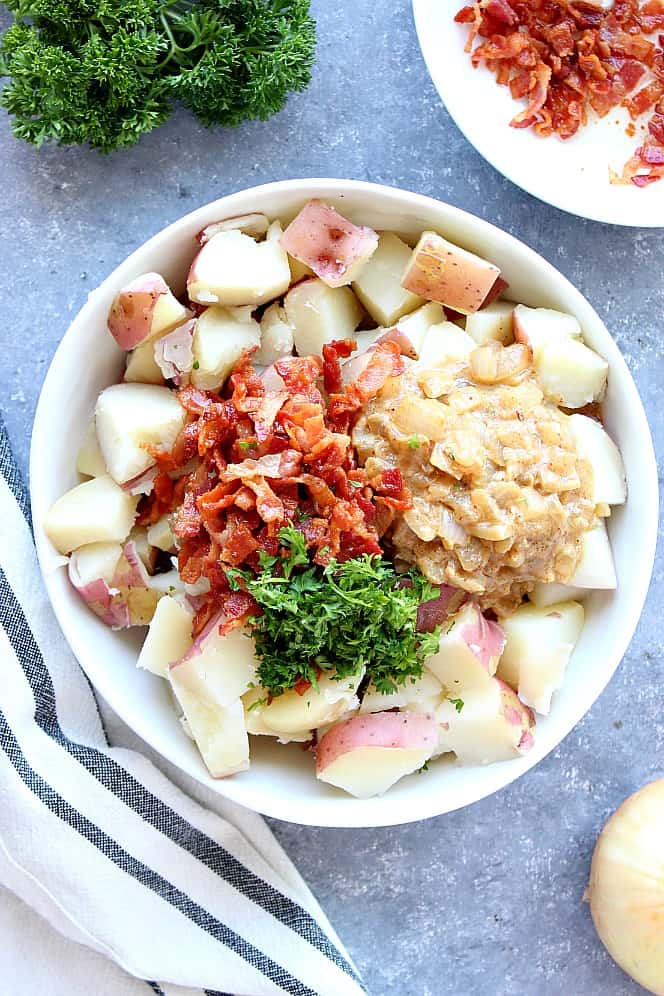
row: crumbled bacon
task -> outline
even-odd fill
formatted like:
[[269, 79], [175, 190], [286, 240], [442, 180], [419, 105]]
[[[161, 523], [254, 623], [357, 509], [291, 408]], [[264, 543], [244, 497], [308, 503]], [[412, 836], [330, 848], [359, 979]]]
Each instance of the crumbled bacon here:
[[377, 395], [389, 377], [400, 375], [405, 370], [398, 343], [388, 340], [384, 340], [377, 343], [371, 352], [369, 361], [357, 378], [347, 385], [344, 392], [332, 394], [329, 400], [328, 414], [329, 420], [341, 430], [346, 432], [352, 419], [369, 400]]
[[[466, 49], [475, 68], [483, 62], [495, 72], [498, 84], [508, 85], [513, 99], [527, 99], [527, 106], [510, 121], [512, 128], [531, 128], [542, 137], [555, 133], [562, 139], [570, 138], [587, 123], [589, 108], [602, 117], [621, 104], [635, 118], [652, 111], [648, 128], [652, 139], [627, 162], [620, 178], [611, 172], [611, 182], [645, 186], [664, 175], [656, 145], [664, 151], [664, 53], [664, 36], [659, 35], [656, 43], [646, 36], [664, 28], [664, 0], [616, 0], [607, 10], [588, 0], [477, 0], [459, 10], [454, 20], [471, 27]], [[651, 79], [636, 90], [647, 71]]]
[[[211, 591], [197, 597], [193, 632], [198, 635], [221, 610], [232, 626], [257, 607], [245, 592], [232, 592], [227, 575], [228, 568], [259, 569], [259, 554], [279, 555], [279, 530], [290, 523], [302, 533], [313, 560], [320, 564], [366, 554], [381, 554], [377, 524], [384, 524], [386, 511], [410, 508], [410, 495], [398, 470], [387, 470], [370, 483], [365, 470], [356, 466], [350, 435], [352, 424], [364, 402], [377, 394], [387, 379], [402, 372], [403, 363], [398, 342], [378, 342], [364, 371], [343, 388], [339, 361], [357, 348], [354, 340], [341, 340], [325, 346], [323, 363], [316, 357], [289, 357], [274, 364], [284, 390], [270, 391], [256, 374], [248, 354], [238, 362], [222, 394], [185, 387], [177, 392], [188, 419], [171, 452], [161, 454], [153, 492], [141, 500], [141, 521], [148, 523], [172, 511], [172, 529], [179, 541], [178, 568], [185, 583], [208, 579]], [[321, 392], [321, 379], [330, 396], [327, 404]]]
[[322, 346], [324, 386], [327, 393], [339, 393], [342, 389], [341, 365], [340, 360], [347, 358], [351, 355], [356, 347], [355, 341], [351, 339], [335, 340]]

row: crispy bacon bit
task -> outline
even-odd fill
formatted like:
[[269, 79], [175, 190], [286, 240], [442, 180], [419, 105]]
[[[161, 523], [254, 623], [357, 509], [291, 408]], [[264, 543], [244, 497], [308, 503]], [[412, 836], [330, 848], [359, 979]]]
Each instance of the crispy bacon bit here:
[[358, 346], [354, 339], [349, 338], [342, 340], [336, 340], [322, 346], [324, 386], [327, 393], [339, 393], [342, 389], [341, 365], [340, 360], [349, 357]]
[[[570, 138], [587, 123], [589, 108], [602, 117], [621, 104], [634, 119], [652, 110], [648, 128], [653, 141], [635, 152], [618, 177], [610, 171], [611, 182], [645, 186], [664, 175], [658, 145], [664, 154], [664, 109], [659, 106], [664, 96], [664, 37], [660, 34], [656, 44], [646, 36], [664, 28], [664, 2], [660, 0], [616, 0], [608, 10], [589, 0], [478, 0], [457, 12], [455, 22], [471, 26], [466, 48], [474, 68], [484, 62], [496, 75], [497, 83], [509, 86], [513, 99], [527, 99], [527, 106], [510, 121], [512, 128], [530, 128], [543, 137], [556, 133], [562, 140]], [[651, 81], [635, 90], [647, 71]]]
[[303, 696], [312, 686], [312, 681], [302, 678], [301, 678], [293, 684], [293, 689], [299, 696]]
[[389, 340], [384, 340], [377, 343], [371, 353], [369, 361], [357, 378], [347, 385], [344, 392], [331, 395], [329, 402], [329, 420], [341, 429], [347, 430], [353, 417], [357, 414], [367, 401], [377, 395], [389, 377], [400, 375], [405, 369], [398, 344]]

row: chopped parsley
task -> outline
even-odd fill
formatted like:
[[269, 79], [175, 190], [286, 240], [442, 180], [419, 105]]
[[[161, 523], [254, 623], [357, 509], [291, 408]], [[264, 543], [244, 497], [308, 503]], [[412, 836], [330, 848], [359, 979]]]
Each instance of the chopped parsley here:
[[315, 27], [305, 0], [45, 0], [7, 0], [15, 20], [0, 39], [0, 75], [9, 77], [0, 102], [11, 113], [14, 135], [31, 143], [86, 144], [105, 152], [135, 144], [141, 136], [165, 122], [177, 103], [190, 109], [204, 126], [237, 126], [244, 120], [265, 119], [282, 108], [290, 92], [306, 88], [314, 59]]
[[435, 597], [437, 590], [418, 572], [409, 572], [413, 587], [396, 586], [399, 578], [391, 564], [380, 557], [366, 555], [339, 563], [333, 559], [325, 568], [310, 562], [303, 534], [294, 525], [280, 529], [282, 554], [275, 557], [261, 553], [259, 574], [234, 569], [227, 571], [232, 588], [244, 588], [253, 595], [263, 613], [249, 620], [259, 662], [257, 676], [261, 685], [274, 697], [303, 679], [315, 685], [321, 673], [334, 671], [339, 680], [355, 675], [362, 667], [379, 692], [387, 695], [409, 679], [421, 677], [425, 660], [438, 650], [439, 628], [431, 633], [417, 632], [417, 608], [421, 602]]
[[194, 370], [198, 370], [200, 366], [200, 364], [198, 360], [195, 360], [193, 363], [193, 368]]
[[238, 446], [241, 450], [246, 451], [253, 449], [257, 447], [257, 442], [254, 440], [242, 440], [238, 442]]
[[457, 713], [461, 713], [464, 706], [464, 700], [460, 698], [450, 698], [448, 701], [455, 707]]
[[248, 706], [246, 711], [248, 713], [260, 706], [267, 704], [269, 700], [267, 696], [262, 698], [258, 699], [253, 702]]
[[412, 435], [407, 441], [407, 445], [412, 449], [419, 449], [422, 444], [421, 438], [417, 435]]

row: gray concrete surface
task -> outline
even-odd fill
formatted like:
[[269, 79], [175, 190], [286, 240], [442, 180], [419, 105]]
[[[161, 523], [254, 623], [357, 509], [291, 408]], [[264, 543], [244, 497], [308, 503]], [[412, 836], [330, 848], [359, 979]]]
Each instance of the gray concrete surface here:
[[[446, 114], [424, 70], [407, 0], [328, 4], [314, 0], [319, 26], [318, 64], [313, 85], [274, 120], [224, 132], [207, 133], [185, 112], [131, 150], [104, 158], [85, 150], [33, 149], [12, 139], [6, 120], [0, 121], [0, 223], [5, 234], [0, 289], [4, 318], [1, 329], [0, 405], [21, 465], [27, 467], [30, 428], [41, 381], [61, 335], [91, 289], [139, 243], [179, 215], [222, 194], [270, 179], [303, 176], [345, 176], [383, 182], [438, 196], [502, 226], [551, 259], [591, 300], [618, 341], [642, 393], [660, 456], [664, 449], [664, 418], [660, 382], [663, 367], [661, 266], [664, 232], [615, 228], [575, 219], [530, 198], [500, 176], [473, 151]], [[317, 894], [363, 972], [372, 996], [563, 996], [629, 996], [641, 991], [614, 965], [597, 940], [582, 896], [595, 837], [605, 818], [627, 794], [664, 771], [664, 734], [661, 705], [664, 680], [663, 567], [660, 553], [647, 606], [635, 638], [613, 682], [585, 719], [551, 756], [512, 787], [462, 812], [402, 828], [360, 831], [308, 829], [275, 823], [273, 828]]]

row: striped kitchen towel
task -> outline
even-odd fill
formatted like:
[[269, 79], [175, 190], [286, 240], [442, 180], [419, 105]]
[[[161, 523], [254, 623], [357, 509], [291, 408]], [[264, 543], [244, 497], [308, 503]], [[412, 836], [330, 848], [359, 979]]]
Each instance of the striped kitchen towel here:
[[[192, 800], [139, 752], [109, 745], [92, 690], [66, 644], [51, 611], [41, 581], [32, 540], [27, 495], [13, 461], [4, 427], [0, 425], [0, 602], [2, 653], [0, 682], [0, 884], [26, 905], [0, 889], [13, 911], [0, 904], [0, 924], [21, 918], [22, 930], [3, 931], [0, 977], [13, 994], [65, 991], [71, 996], [152, 991], [177, 996], [204, 992], [253, 996], [287, 993], [297, 996], [357, 996], [365, 990], [350, 960], [311, 893], [260, 817], [223, 800], [216, 815]], [[54, 959], [45, 920], [65, 937], [66, 958]], [[67, 985], [43, 986], [44, 974], [59, 964]], [[98, 984], [90, 986], [91, 960], [100, 966]]]

